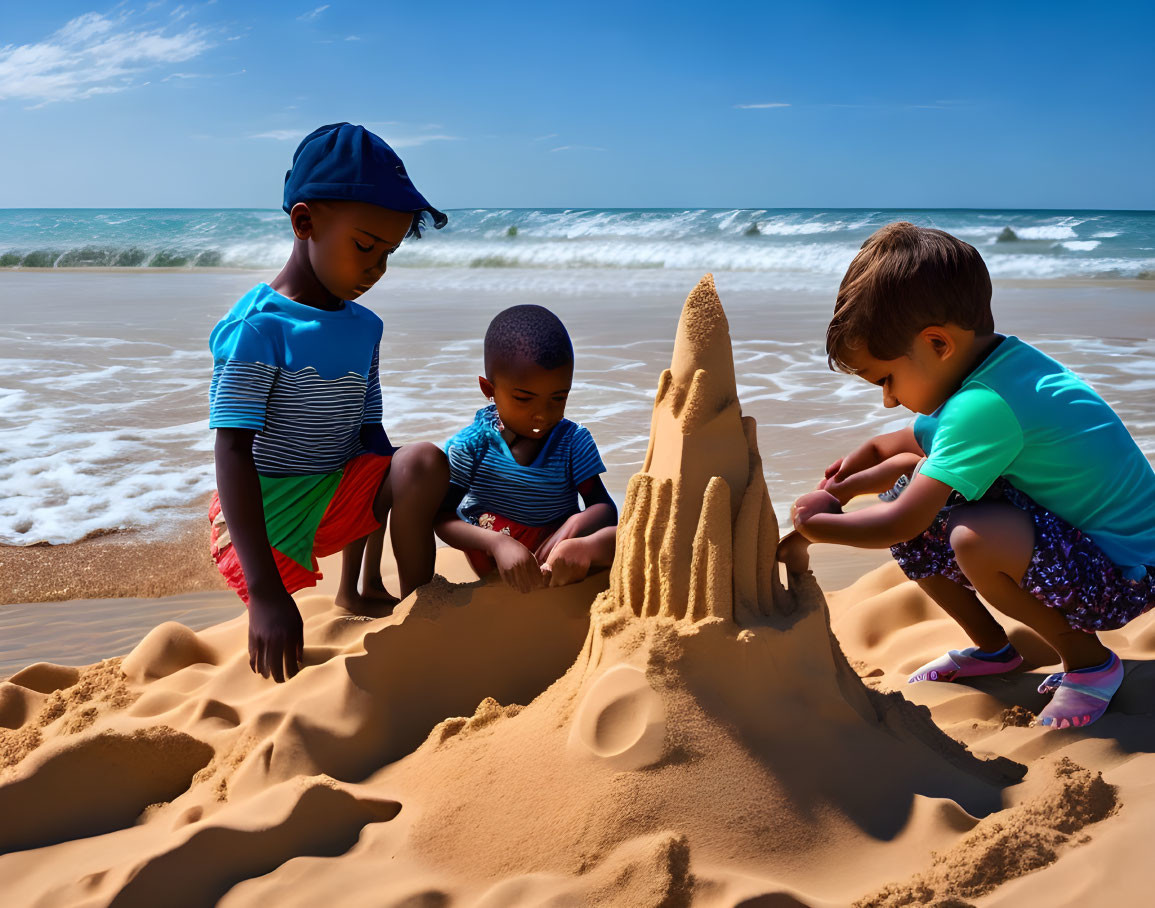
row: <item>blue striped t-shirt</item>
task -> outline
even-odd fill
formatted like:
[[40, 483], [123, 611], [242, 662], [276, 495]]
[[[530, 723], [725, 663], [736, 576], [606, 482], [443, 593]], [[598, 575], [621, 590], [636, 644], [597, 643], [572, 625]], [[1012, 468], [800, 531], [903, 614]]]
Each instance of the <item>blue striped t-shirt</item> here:
[[346, 301], [340, 310], [325, 310], [292, 301], [262, 282], [241, 298], [213, 330], [209, 340], [215, 363], [210, 390], [210, 428], [236, 428], [256, 430], [252, 454], [260, 476], [298, 476], [329, 473], [342, 469], [349, 460], [365, 451], [360, 439], [361, 425], [382, 422], [378, 353], [383, 326], [379, 317], [356, 302]]
[[456, 512], [464, 521], [475, 522], [482, 513], [493, 513], [527, 526], [542, 526], [562, 521], [579, 511], [577, 486], [606, 470], [590, 431], [581, 425], [564, 418], [551, 430], [534, 461], [528, 465], [518, 464], [500, 433], [496, 406], [492, 404], [477, 411], [474, 422], [451, 438], [446, 444], [451, 484], [466, 491]]

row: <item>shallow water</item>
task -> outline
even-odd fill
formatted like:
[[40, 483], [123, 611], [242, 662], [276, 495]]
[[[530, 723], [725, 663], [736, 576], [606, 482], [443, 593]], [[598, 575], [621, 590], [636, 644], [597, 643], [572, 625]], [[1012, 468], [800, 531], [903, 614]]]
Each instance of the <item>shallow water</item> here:
[[[212, 434], [207, 427], [207, 392], [212, 365], [207, 345], [208, 332], [235, 300], [266, 273], [1, 273], [0, 384], [0, 543], [70, 542], [97, 531], [139, 526], [159, 531], [197, 511], [198, 503], [213, 486]], [[506, 271], [511, 281], [475, 280], [479, 271], [397, 268], [362, 300], [387, 323], [380, 357], [386, 427], [396, 444], [423, 439], [441, 443], [485, 403], [477, 387], [482, 336], [490, 318], [505, 306], [535, 301], [555, 310], [571, 330], [577, 355], [575, 383], [567, 416], [590, 427], [608, 466], [607, 485], [618, 500], [644, 457], [657, 375], [668, 366], [680, 307], [701, 272], [666, 271], [646, 291], [610, 292], [615, 272], [596, 269], [569, 273], [566, 294], [535, 284], [538, 272]], [[755, 417], [771, 496], [782, 517], [794, 497], [812, 486], [825, 465], [871, 434], [899, 428], [910, 418], [906, 411], [883, 409], [877, 389], [827, 369], [823, 348], [824, 331], [833, 298], [829, 293], [752, 288], [747, 274], [719, 272], [716, 281], [731, 324], [739, 391], [745, 413]], [[1118, 411], [1149, 456], [1155, 455], [1155, 299], [1145, 284], [1069, 287], [1034, 281], [1032, 286], [998, 288], [995, 309], [999, 327], [1028, 339], [1087, 378]]]

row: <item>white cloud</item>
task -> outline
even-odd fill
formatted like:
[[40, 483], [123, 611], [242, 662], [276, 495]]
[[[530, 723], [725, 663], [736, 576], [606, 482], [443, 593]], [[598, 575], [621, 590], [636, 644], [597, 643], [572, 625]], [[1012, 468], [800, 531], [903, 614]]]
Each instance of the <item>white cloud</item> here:
[[761, 102], [763, 103], [741, 104], [733, 105], [737, 109], [762, 109], [783, 108], [790, 107], [791, 103], [781, 102]]
[[297, 17], [298, 21], [310, 21], [315, 19], [328, 9], [331, 7], [328, 3], [315, 8], [311, 11], [303, 14]]
[[388, 144], [394, 148], [400, 148], [415, 147], [435, 141], [457, 141], [460, 137], [442, 134], [399, 136], [392, 136], [387, 134], [382, 136]]
[[160, 27], [126, 28], [127, 14], [112, 19], [97, 13], [87, 13], [70, 21], [43, 41], [33, 44], [0, 47], [0, 100], [17, 99], [32, 101], [34, 108], [58, 101], [73, 101], [132, 88], [136, 75], [155, 67], [183, 62], [199, 55], [212, 46], [205, 31], [194, 25], [179, 33], [168, 34]]
[[[402, 148], [415, 147], [435, 141], [457, 141], [460, 137], [444, 134], [432, 134], [394, 135], [384, 131], [380, 131], [382, 138], [393, 148]], [[278, 141], [299, 141], [311, 132], [311, 129], [284, 129], [270, 130], [248, 136], [251, 139], [268, 139]]]
[[971, 102], [964, 100], [936, 100], [932, 103], [909, 105], [914, 109], [956, 110], [971, 106]]
[[533, 139], [533, 141], [537, 142], [546, 140], [558, 137], [559, 134], [555, 133], [550, 133], [544, 135], [538, 136]]
[[551, 152], [576, 151], [594, 151], [603, 152], [607, 150], [603, 147], [583, 145], [563, 145], [551, 149]]
[[249, 138], [256, 139], [270, 139], [278, 141], [285, 141], [304, 138], [309, 132], [295, 129], [291, 130], [286, 129], [284, 130], [273, 130], [255, 134], [249, 136]]

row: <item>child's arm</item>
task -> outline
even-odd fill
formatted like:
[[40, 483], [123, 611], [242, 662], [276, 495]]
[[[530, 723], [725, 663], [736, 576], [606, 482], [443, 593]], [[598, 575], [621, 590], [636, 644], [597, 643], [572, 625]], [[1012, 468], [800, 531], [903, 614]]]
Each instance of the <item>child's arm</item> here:
[[268, 540], [259, 480], [252, 454], [254, 431], [234, 428], [218, 428], [215, 442], [216, 474], [219, 498], [231, 539], [241, 564], [250, 596], [248, 609], [250, 667], [256, 672], [280, 682], [295, 675], [303, 658], [303, 630], [302, 619], [294, 601], [284, 587]]
[[921, 458], [918, 454], [907, 452], [892, 455], [879, 463], [849, 475], [843, 481], [832, 478], [824, 479], [817, 487], [828, 492], [844, 505], [855, 497], [862, 494], [884, 492], [892, 488], [900, 476], [909, 476]]
[[827, 467], [820, 489], [832, 483], [837, 484], [845, 482], [848, 478], [868, 469], [879, 465], [896, 455], [905, 454], [915, 454], [917, 459], [925, 455], [916, 439], [912, 427], [909, 426], [896, 432], [875, 436], [845, 456]]
[[483, 552], [493, 559], [504, 582], [523, 593], [542, 587], [545, 583], [536, 558], [522, 543], [503, 533], [497, 533], [461, 520], [456, 514], [456, 507], [466, 491], [451, 484], [440, 513], [435, 519], [434, 528], [437, 535], [451, 547], [462, 550], [474, 549]]
[[792, 507], [792, 520], [797, 531], [811, 542], [836, 543], [868, 548], [885, 548], [914, 538], [927, 529], [950, 496], [952, 487], [919, 473], [897, 499], [844, 514], [838, 499], [825, 490], [817, 490], [799, 498]]
[[[539, 563], [547, 563], [554, 547], [564, 540], [589, 536], [604, 528], [616, 527], [618, 516], [616, 507], [598, 474], [584, 481], [578, 487], [585, 509], [571, 516], [539, 547], [535, 553]], [[612, 543], [609, 554], [612, 562]]]

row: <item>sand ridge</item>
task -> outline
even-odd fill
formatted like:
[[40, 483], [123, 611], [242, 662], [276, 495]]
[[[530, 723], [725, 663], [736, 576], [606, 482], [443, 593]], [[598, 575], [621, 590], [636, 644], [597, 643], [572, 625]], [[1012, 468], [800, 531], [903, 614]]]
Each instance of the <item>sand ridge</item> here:
[[[497, 584], [436, 579], [384, 617], [365, 620], [336, 610], [327, 591], [300, 597], [306, 643], [304, 671], [284, 685], [273, 685], [248, 670], [244, 617], [198, 633], [171, 622], [155, 628], [127, 657], [79, 670], [41, 664], [0, 683], [0, 749], [10, 764], [0, 777], [0, 815], [19, 817], [0, 841], [0, 869], [11, 905], [290, 904], [447, 905], [619, 904], [623, 905], [850, 904], [964, 904], [968, 898], [995, 899], [1025, 872], [1101, 883], [1079, 858], [1091, 851], [1110, 869], [1143, 843], [1111, 831], [1119, 816], [1155, 817], [1155, 787], [1145, 783], [1155, 745], [1143, 683], [1090, 731], [1047, 732], [1004, 721], [1036, 678], [1026, 673], [977, 685], [901, 685], [906, 664], [955, 639], [914, 586], [884, 567], [828, 601], [809, 573], [782, 578], [773, 557], [778, 535], [752, 422], [740, 412], [725, 314], [708, 275], [686, 300], [670, 368], [659, 380], [645, 469], [630, 481], [613, 568], [571, 588], [518, 595]], [[1142, 620], [1125, 629], [1128, 686], [1150, 674], [1133, 660], [1155, 652], [1154, 624]], [[995, 860], [1024, 842], [1033, 843], [1025, 860]], [[441, 553], [438, 570], [451, 574], [450, 554]], [[1033, 665], [1047, 671], [1047, 652], [1038, 651]]]

